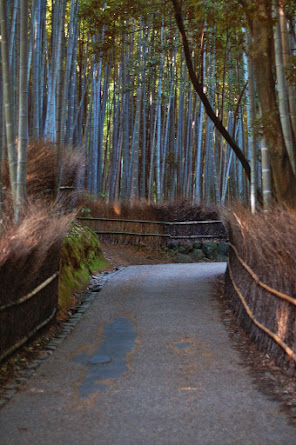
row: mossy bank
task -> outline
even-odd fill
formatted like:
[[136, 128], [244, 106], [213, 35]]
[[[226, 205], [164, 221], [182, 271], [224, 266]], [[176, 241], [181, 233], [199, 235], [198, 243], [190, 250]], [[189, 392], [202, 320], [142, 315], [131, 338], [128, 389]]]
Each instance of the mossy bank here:
[[81, 290], [89, 281], [90, 275], [107, 267], [108, 263], [105, 261], [101, 246], [96, 234], [90, 229], [75, 222], [73, 222], [71, 229], [66, 238], [61, 252], [59, 286], [59, 307], [64, 312], [74, 304], [74, 292]]

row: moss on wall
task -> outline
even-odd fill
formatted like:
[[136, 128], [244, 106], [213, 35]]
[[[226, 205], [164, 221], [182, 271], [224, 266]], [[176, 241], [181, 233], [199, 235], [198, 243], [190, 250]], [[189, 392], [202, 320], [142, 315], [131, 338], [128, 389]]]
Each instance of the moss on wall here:
[[59, 284], [59, 305], [63, 312], [74, 304], [73, 293], [83, 288], [88, 282], [91, 274], [106, 268], [107, 264], [104, 258], [100, 243], [95, 232], [86, 227], [74, 222], [71, 229], [66, 238], [61, 253]]

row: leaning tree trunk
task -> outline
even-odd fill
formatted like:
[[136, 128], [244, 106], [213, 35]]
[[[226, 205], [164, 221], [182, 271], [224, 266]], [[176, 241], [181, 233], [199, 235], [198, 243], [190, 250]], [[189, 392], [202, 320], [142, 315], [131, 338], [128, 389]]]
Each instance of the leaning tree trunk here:
[[194, 88], [195, 89], [204, 105], [205, 111], [214, 124], [217, 129], [229, 144], [244, 168], [246, 174], [249, 180], [250, 178], [250, 167], [248, 162], [246, 159], [244, 154], [233, 138], [226, 129], [223, 125], [219, 118], [212, 107], [208, 98], [204, 92], [203, 84], [199, 80], [195, 72], [193, 64], [192, 55], [189, 44], [181, 11], [181, 6], [178, 0], [171, 0], [173, 4], [175, 13], [175, 17], [177, 25], [181, 35], [185, 56], [188, 72], [192, 83]]

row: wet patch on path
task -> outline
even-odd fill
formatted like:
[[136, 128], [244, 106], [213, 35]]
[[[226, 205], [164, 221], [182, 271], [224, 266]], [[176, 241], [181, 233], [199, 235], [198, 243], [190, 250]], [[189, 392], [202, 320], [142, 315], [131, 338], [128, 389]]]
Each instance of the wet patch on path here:
[[129, 319], [124, 317], [117, 317], [110, 323], [105, 326], [103, 333], [103, 340], [98, 349], [94, 354], [90, 355], [83, 353], [75, 357], [73, 361], [78, 361], [87, 367], [85, 377], [79, 388], [80, 396], [84, 398], [99, 390], [107, 389], [110, 384], [109, 380], [117, 378], [128, 370], [127, 356], [132, 351], [136, 344], [137, 332]]
[[179, 349], [184, 349], [189, 347], [192, 345], [189, 343], [174, 343], [173, 346]]
[[174, 353], [182, 354], [191, 354], [193, 353], [195, 349], [195, 345], [193, 340], [188, 337], [183, 337], [185, 338], [180, 338], [177, 340], [168, 342], [171, 349]]

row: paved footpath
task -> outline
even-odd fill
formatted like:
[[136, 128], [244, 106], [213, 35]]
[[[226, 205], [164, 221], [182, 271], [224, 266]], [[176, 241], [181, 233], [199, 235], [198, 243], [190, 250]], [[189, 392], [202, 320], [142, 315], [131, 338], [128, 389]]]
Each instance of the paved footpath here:
[[278, 404], [256, 390], [247, 370], [241, 363], [241, 357], [233, 348], [224, 327], [220, 321], [218, 305], [213, 296], [213, 283], [225, 270], [224, 263], [183, 264], [127, 267], [111, 277], [71, 334], [41, 366], [25, 385], [0, 412], [0, 445], [98, 445], [203, 445], [246, 444], [255, 445], [296, 444], [296, 432], [280, 409]]

